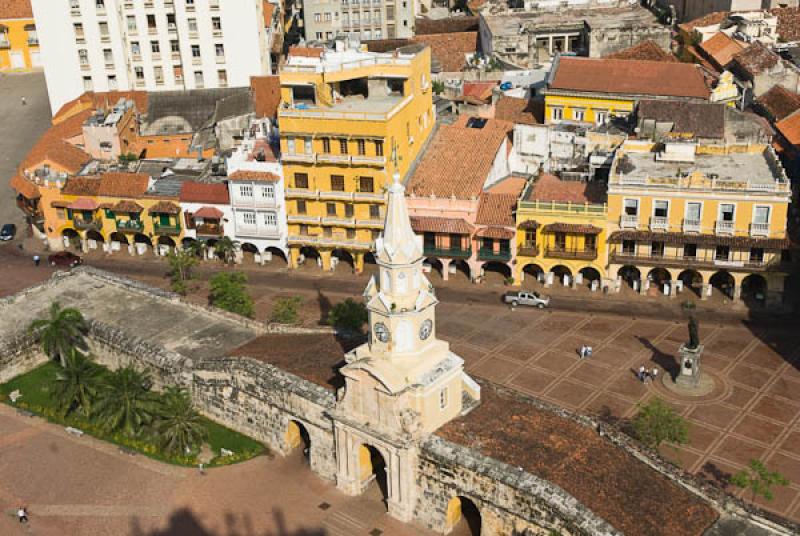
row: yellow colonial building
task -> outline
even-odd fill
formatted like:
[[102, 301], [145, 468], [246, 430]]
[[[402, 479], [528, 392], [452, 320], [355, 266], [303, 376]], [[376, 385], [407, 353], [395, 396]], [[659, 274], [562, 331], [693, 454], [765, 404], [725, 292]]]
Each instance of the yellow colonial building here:
[[703, 300], [715, 290], [733, 301], [742, 298], [780, 304], [784, 286], [788, 241], [786, 231], [787, 211], [791, 196], [790, 184], [772, 148], [764, 145], [701, 145], [692, 140], [677, 138], [658, 145], [648, 141], [628, 141], [618, 150], [611, 168], [608, 188], [609, 248], [608, 275], [617, 289], [626, 282], [643, 293], [656, 285], [663, 294], [675, 295], [679, 291], [692, 289]]
[[386, 190], [396, 169], [403, 178], [430, 136], [435, 122], [430, 77], [430, 48], [415, 45], [384, 54], [367, 52], [343, 39], [333, 49], [292, 47], [280, 74], [281, 104], [278, 114], [283, 171], [287, 186], [286, 193], [291, 267], [311, 261], [326, 269], [332, 269], [342, 260], [358, 271], [362, 270], [364, 260], [383, 225]]
[[608, 209], [606, 203], [605, 184], [600, 182], [567, 181], [542, 172], [534, 181], [528, 184], [520, 197], [516, 210], [517, 232], [517, 259], [515, 280], [527, 286], [533, 278], [546, 286], [556, 283], [572, 286], [585, 284], [594, 290], [599, 290], [606, 275], [607, 250], [606, 245], [606, 229]]
[[545, 121], [550, 124], [565, 121], [603, 125], [613, 117], [626, 117], [633, 112], [640, 99], [665, 98], [698, 102], [709, 101], [710, 93], [703, 75], [698, 66], [691, 64], [659, 61], [627, 60], [558, 56], [553, 64], [545, 92]]
[[41, 66], [39, 51], [39, 43], [31, 7], [30, 0], [12, 0], [1, 3], [3, 8], [0, 12], [0, 71], [24, 71]]

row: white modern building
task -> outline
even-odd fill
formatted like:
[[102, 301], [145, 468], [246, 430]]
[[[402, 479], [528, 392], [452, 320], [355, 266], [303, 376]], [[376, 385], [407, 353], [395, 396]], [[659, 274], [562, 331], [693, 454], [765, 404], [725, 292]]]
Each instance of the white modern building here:
[[270, 48], [265, 21], [263, 0], [31, 0], [40, 40], [41, 53], [53, 114], [64, 104], [87, 91], [140, 90], [154, 91], [249, 86], [250, 76], [270, 74]]
[[233, 229], [226, 228], [226, 234], [240, 243], [244, 253], [253, 255], [256, 262], [271, 262], [274, 255], [281, 255], [285, 261], [289, 258], [287, 243], [288, 233], [283, 174], [277, 151], [277, 134], [271, 126], [269, 118], [254, 121], [241, 144], [227, 160], [228, 184], [232, 214]]

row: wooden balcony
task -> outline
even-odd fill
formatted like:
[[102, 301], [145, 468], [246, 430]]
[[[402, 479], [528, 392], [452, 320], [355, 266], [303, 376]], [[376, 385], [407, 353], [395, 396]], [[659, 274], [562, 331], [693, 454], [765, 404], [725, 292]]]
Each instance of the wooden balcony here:
[[180, 235], [181, 231], [180, 225], [174, 224], [166, 224], [154, 223], [154, 231], [156, 235], [167, 236], [175, 236]]
[[552, 258], [587, 260], [596, 260], [598, 255], [597, 249], [574, 249], [554, 247], [548, 247], [545, 251], [545, 256]]
[[428, 257], [460, 258], [467, 258], [471, 257], [472, 251], [470, 247], [465, 248], [457, 247], [445, 248], [441, 247], [429, 246], [425, 245], [423, 249], [424, 255]]
[[206, 224], [196, 225], [196, 233], [199, 238], [201, 236], [206, 237], [219, 237], [223, 235], [223, 227], [219, 224]]
[[511, 250], [501, 250], [497, 251], [488, 249], [481, 248], [478, 252], [478, 260], [489, 261], [495, 261], [508, 262], [511, 258]]
[[144, 228], [143, 222], [139, 220], [116, 220], [116, 227], [119, 232], [132, 232], [136, 233], [138, 232], [142, 232]]
[[524, 244], [519, 246], [517, 254], [518, 256], [535, 257], [539, 255], [539, 249], [537, 245], [533, 244]]

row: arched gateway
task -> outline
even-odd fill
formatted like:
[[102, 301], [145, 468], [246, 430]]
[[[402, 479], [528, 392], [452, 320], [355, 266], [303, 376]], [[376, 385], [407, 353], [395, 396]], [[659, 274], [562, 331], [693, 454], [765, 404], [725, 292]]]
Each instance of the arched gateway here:
[[412, 519], [417, 498], [417, 454], [420, 442], [429, 434], [461, 413], [464, 393], [477, 401], [481, 388], [463, 372], [463, 360], [450, 352], [448, 343], [437, 339], [435, 309], [438, 302], [430, 284], [423, 272], [423, 240], [414, 234], [408, 217], [403, 188], [397, 177], [390, 189], [384, 232], [376, 241], [375, 259], [380, 271], [368, 284], [365, 293], [369, 315], [370, 336], [367, 342], [346, 354], [346, 364], [340, 370], [345, 380], [345, 388], [332, 415], [335, 427], [337, 456], [337, 487], [349, 494], [360, 494], [374, 481], [380, 487], [390, 516], [406, 521]]

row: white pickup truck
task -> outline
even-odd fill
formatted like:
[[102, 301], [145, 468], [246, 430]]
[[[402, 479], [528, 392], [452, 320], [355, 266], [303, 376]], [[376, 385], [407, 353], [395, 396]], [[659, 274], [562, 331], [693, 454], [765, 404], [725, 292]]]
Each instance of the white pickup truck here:
[[524, 305], [540, 308], [548, 307], [551, 298], [542, 296], [538, 293], [533, 291], [519, 291], [517, 292], [508, 292], [504, 295], [503, 300], [505, 303], [509, 303], [513, 306]]

